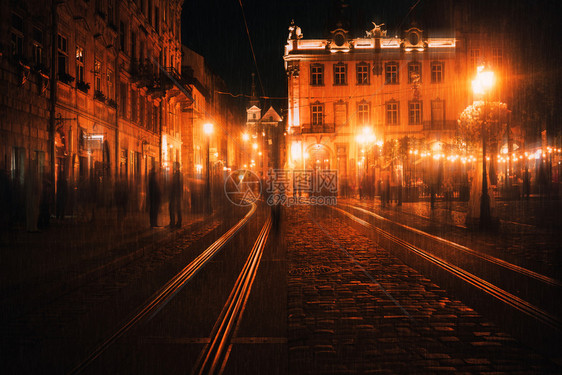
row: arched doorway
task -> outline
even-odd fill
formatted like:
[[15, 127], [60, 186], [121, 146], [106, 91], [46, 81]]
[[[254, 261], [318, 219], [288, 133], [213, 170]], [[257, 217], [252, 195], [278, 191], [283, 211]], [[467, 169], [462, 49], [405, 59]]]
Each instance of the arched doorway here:
[[312, 144], [307, 150], [305, 154], [306, 160], [306, 169], [315, 169], [326, 170], [331, 168], [331, 153], [328, 147], [324, 145], [320, 144]]

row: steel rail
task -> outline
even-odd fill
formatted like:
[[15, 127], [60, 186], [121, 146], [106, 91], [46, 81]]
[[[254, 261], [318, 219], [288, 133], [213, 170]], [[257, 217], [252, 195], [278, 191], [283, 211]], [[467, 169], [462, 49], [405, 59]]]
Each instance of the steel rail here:
[[272, 223], [271, 216], [269, 216], [260, 233], [241, 272], [238, 277], [232, 290], [215, 325], [211, 334], [211, 341], [203, 350], [191, 374], [208, 375], [222, 373], [229, 357], [231, 344], [231, 340], [237, 330], [247, 303], [251, 290], [263, 253], [264, 248], [268, 238]]
[[373, 229], [387, 239], [413, 252], [423, 258], [440, 267], [464, 281], [476, 287], [502, 302], [512, 307], [558, 331], [562, 330], [562, 323], [558, 318], [522, 299], [460, 268], [409, 243], [404, 240], [389, 233], [357, 217], [346, 211], [336, 207], [331, 207], [356, 222], [368, 228]]
[[104, 352], [115, 342], [134, 326], [149, 315], [151, 318], [159, 312], [165, 305], [170, 300], [206, 265], [239, 230], [244, 227], [257, 210], [257, 206], [254, 202], [250, 210], [237, 224], [232, 227], [177, 274], [152, 296], [130, 317], [121, 326], [116, 332], [100, 344], [84, 360], [71, 370], [69, 374], [77, 374], [81, 372]]
[[448, 240], [431, 234], [398, 222], [389, 219], [379, 215], [371, 211], [358, 206], [354, 206], [349, 204], [341, 204], [344, 206], [352, 208], [383, 221], [385, 221], [399, 226], [403, 228], [436, 241], [440, 242], [471, 255], [487, 261], [528, 277], [532, 278], [549, 285], [558, 287], [562, 286], [562, 282], [556, 279], [546, 276], [525, 268], [495, 257]]

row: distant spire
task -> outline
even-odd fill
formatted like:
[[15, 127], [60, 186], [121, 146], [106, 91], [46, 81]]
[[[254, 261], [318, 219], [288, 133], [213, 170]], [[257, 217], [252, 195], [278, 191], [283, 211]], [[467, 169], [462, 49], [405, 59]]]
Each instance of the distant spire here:
[[251, 92], [250, 107], [254, 105], [259, 107], [259, 101], [257, 97], [256, 91], [255, 80], [255, 73], [252, 73], [252, 79]]

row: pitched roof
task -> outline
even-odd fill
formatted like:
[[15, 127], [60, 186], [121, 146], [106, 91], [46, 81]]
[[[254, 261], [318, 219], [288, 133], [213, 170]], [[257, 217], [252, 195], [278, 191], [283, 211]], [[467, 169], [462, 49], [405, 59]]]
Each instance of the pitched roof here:
[[262, 117], [262, 121], [271, 122], [281, 122], [282, 120], [281, 116], [278, 114], [272, 106], [270, 106], [270, 107], [267, 111]]

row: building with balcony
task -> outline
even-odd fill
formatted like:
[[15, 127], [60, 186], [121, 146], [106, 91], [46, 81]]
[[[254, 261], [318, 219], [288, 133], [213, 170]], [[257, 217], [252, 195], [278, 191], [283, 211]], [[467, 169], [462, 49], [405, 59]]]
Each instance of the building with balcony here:
[[13, 183], [22, 185], [27, 172], [31, 171], [41, 178], [46, 171], [54, 187], [62, 177], [68, 181], [69, 191], [84, 195], [88, 186], [102, 203], [111, 199], [110, 188], [117, 179], [127, 181], [139, 206], [143, 206], [146, 187], [145, 179], [152, 167], [167, 173], [175, 162], [181, 162], [181, 131], [180, 116], [182, 103], [189, 100], [190, 88], [181, 78], [181, 62], [180, 17], [183, 0], [72, 0], [61, 2], [27, 0], [17, 2], [7, 1], [0, 4], [0, 68], [1, 72], [0, 165], [10, 176]]

